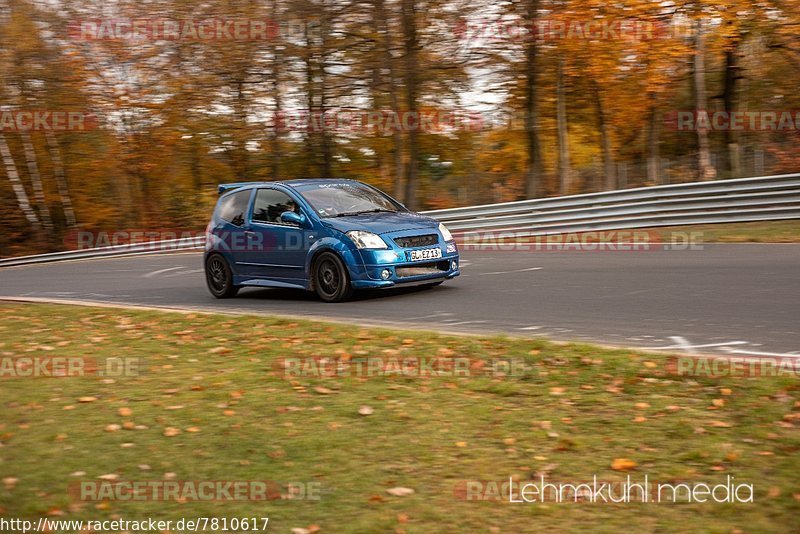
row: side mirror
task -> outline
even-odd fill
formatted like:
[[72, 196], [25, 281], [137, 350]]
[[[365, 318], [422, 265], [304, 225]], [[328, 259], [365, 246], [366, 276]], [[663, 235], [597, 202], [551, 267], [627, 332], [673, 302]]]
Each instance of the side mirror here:
[[280, 220], [285, 223], [297, 225], [297, 226], [301, 227], [305, 226], [307, 220], [305, 216], [291, 211], [286, 211], [281, 213]]

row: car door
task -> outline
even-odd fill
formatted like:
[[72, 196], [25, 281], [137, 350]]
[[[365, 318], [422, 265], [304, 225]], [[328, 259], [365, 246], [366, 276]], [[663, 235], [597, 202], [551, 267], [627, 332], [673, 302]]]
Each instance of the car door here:
[[248, 262], [252, 261], [247, 245], [248, 237], [246, 233], [248, 210], [251, 204], [252, 190], [248, 189], [226, 195], [221, 201], [217, 209], [215, 226], [211, 230], [217, 239], [215, 246], [221, 252], [228, 256], [231, 261], [235, 274], [243, 276], [251, 276], [252, 272]]
[[290, 282], [306, 278], [305, 263], [308, 248], [305, 237], [306, 230], [297, 225], [283, 222], [280, 218], [281, 212], [290, 211], [301, 214], [301, 208], [297, 200], [287, 193], [276, 188], [263, 187], [256, 190], [247, 231], [250, 241], [250, 248], [254, 251], [251, 255], [251, 272], [256, 276]]

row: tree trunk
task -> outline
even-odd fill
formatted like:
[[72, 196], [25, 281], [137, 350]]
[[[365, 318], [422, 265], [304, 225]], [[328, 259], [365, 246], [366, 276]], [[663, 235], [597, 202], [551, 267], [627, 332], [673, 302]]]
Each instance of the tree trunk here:
[[594, 98], [598, 122], [598, 127], [600, 134], [600, 141], [604, 174], [602, 182], [602, 189], [607, 191], [614, 190], [618, 188], [615, 165], [613, 158], [610, 138], [605, 110], [599, 86], [596, 82], [593, 82]]
[[[696, 100], [695, 105], [696, 111], [707, 111], [707, 98], [705, 76], [706, 76], [705, 61], [705, 44], [703, 22], [699, 18], [695, 23], [696, 28], [695, 35], [694, 73], [695, 95]], [[713, 179], [716, 175], [716, 170], [711, 166], [708, 132], [703, 128], [697, 128], [698, 144], [698, 178], [701, 180], [708, 180]]]
[[252, 179], [249, 173], [249, 155], [247, 146], [249, 135], [249, 128], [247, 120], [247, 107], [246, 96], [244, 91], [245, 73], [241, 71], [237, 73], [237, 78], [234, 82], [235, 86], [235, 95], [233, 103], [234, 115], [236, 121], [234, 133], [233, 168], [239, 181], [247, 181]]
[[657, 185], [661, 183], [660, 174], [659, 133], [658, 126], [658, 112], [656, 102], [655, 94], [651, 93], [649, 96], [650, 104], [650, 112], [647, 137], [647, 182], [652, 185]]
[[[281, 128], [280, 124], [282, 111], [281, 81], [282, 77], [282, 53], [280, 48], [273, 39], [269, 48], [272, 58], [270, 88], [272, 93], [271, 96], [274, 102], [274, 114], [273, 128], [269, 137], [270, 155], [270, 179], [274, 181], [280, 179], [281, 165], [280, 140], [281, 136]], [[272, 20], [276, 21], [281, 20], [281, 16], [277, 0], [274, 0], [270, 3]]]
[[[740, 77], [740, 67], [738, 63], [738, 48], [739, 44], [737, 41], [736, 48], [725, 51], [725, 66], [723, 90], [723, 101], [725, 112], [729, 115], [736, 110], [737, 102], [737, 83]], [[726, 168], [731, 178], [736, 178], [741, 176], [741, 155], [738, 132], [728, 127], [724, 132], [727, 151], [727, 157]]]
[[557, 126], [559, 153], [559, 173], [560, 191], [562, 195], [569, 194], [572, 190], [572, 173], [570, 159], [570, 149], [569, 142], [568, 121], [566, 109], [566, 95], [564, 79], [564, 62], [563, 58], [559, 58], [556, 72], [557, 80], [556, 86], [557, 110]]
[[0, 157], [2, 157], [10, 183], [15, 194], [19, 208], [30, 224], [38, 231], [42, 229], [39, 219], [31, 206], [28, 196], [20, 179], [17, 168], [4, 135], [0, 131]]
[[46, 202], [41, 175], [39, 169], [34, 146], [30, 134], [26, 131], [22, 131], [20, 134], [23, 146], [34, 195], [38, 208], [39, 215], [45, 229], [49, 231], [53, 231], [53, 223], [51, 215]]
[[[406, 89], [406, 111], [413, 117], [418, 116], [418, 86], [417, 71], [418, 43], [416, 23], [416, 0], [402, 0], [402, 17], [403, 39], [405, 58], [405, 70], [404, 74]], [[410, 210], [417, 210], [417, 181], [419, 150], [419, 128], [413, 127], [408, 130], [408, 164], [406, 170], [406, 188], [405, 203]]]
[[[527, 144], [528, 166], [526, 180], [526, 198], [535, 198], [539, 193], [539, 182], [543, 169], [538, 127], [538, 102], [537, 87], [538, 81], [537, 62], [538, 46], [535, 36], [531, 36], [527, 42], [525, 52], [525, 125]], [[538, 16], [539, 0], [528, 0], [528, 9], [526, 21], [526, 27], [535, 29]]]
[[[385, 0], [374, 0], [375, 19], [377, 32], [382, 36], [382, 51], [383, 69], [387, 72], [388, 80], [386, 87], [389, 97], [391, 112], [399, 113], [399, 102], [395, 74], [395, 61], [391, 53], [392, 43], [386, 11]], [[393, 178], [394, 184], [393, 192], [396, 199], [402, 202], [404, 197], [403, 177], [404, 173], [403, 156], [403, 141], [401, 132], [398, 128], [394, 128], [392, 134], [394, 169], [394, 174]]]
[[322, 41], [317, 68], [317, 74], [319, 81], [319, 91], [321, 126], [321, 153], [322, 157], [321, 166], [321, 175], [324, 177], [333, 177], [333, 141], [331, 137], [331, 133], [325, 123], [324, 117], [327, 110], [327, 98], [329, 89], [328, 84], [328, 74], [326, 69], [328, 61], [328, 56], [330, 49], [329, 37], [331, 32], [330, 12], [324, 12], [321, 16], [320, 32]]
[[66, 226], [71, 228], [76, 225], [76, 219], [72, 203], [60, 150], [55, 135], [50, 131], [46, 129], [45, 134], [50, 156], [53, 166], [53, 171], [59, 193], [59, 195], [64, 213]]

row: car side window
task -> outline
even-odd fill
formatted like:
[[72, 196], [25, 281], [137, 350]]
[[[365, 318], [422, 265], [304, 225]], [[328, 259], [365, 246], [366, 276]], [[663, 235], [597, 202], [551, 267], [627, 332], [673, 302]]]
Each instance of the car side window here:
[[251, 191], [246, 190], [229, 195], [221, 201], [218, 210], [220, 218], [237, 226], [243, 226], [245, 221], [245, 216]]
[[300, 214], [299, 207], [294, 200], [290, 196], [283, 192], [275, 189], [259, 189], [256, 195], [252, 217], [252, 221], [257, 222], [288, 225], [279, 219], [282, 212], [289, 211]]

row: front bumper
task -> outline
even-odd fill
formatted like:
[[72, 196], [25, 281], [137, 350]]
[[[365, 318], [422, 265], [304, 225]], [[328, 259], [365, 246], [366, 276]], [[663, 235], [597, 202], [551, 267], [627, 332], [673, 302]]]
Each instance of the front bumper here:
[[[460, 258], [453, 242], [440, 245], [442, 252], [442, 256], [433, 260], [409, 261], [406, 252], [412, 250], [396, 247], [380, 250], [366, 249], [358, 250], [361, 256], [363, 268], [359, 273], [351, 273], [351, 282], [353, 287], [357, 289], [382, 288], [417, 285], [455, 278], [460, 275]], [[383, 278], [382, 273], [388, 269], [389, 273], [388, 278]], [[455, 252], [447, 253], [448, 247]]]

